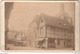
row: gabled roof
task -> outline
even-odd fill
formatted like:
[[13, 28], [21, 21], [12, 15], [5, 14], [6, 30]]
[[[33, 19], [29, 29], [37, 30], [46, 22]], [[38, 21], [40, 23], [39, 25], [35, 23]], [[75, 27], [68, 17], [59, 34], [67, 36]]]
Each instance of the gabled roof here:
[[74, 28], [72, 24], [70, 24], [67, 20], [56, 17], [51, 16], [44, 14], [39, 14], [41, 15], [36, 15], [32, 22], [33, 24], [35, 22], [39, 27], [40, 24], [40, 20], [44, 19], [43, 20], [45, 21], [45, 25], [49, 25], [49, 26], [62, 28], [70, 29], [74, 30], [72, 29]]
[[73, 27], [74, 26], [70, 24], [67, 20], [55, 17], [50, 16], [45, 14], [41, 14], [40, 17], [43, 18], [44, 22], [45, 20], [46, 25], [50, 25], [50, 26], [63, 28], [72, 29]]

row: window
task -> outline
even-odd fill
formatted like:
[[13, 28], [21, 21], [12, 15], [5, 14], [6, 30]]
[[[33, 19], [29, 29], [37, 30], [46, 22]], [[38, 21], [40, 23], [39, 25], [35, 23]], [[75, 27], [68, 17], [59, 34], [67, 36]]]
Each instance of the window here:
[[61, 34], [61, 29], [59, 29], [58, 31], [59, 33], [59, 37]]
[[47, 27], [47, 33], [51, 34], [49, 33], [51, 33], [50, 27]]
[[64, 36], [66, 36], [66, 30], [64, 30]]
[[64, 30], [65, 29], [62, 29], [62, 33], [63, 37], [65, 33]]
[[51, 37], [51, 34], [47, 34], [47, 37]]

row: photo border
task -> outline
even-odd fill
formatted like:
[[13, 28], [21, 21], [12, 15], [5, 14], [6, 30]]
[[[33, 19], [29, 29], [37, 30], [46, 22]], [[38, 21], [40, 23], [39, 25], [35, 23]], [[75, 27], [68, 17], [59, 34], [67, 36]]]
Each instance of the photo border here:
[[[1, 50], [6, 51], [28, 51], [32, 52], [33, 51], [38, 52], [36, 51], [42, 52], [40, 51], [45, 51], [48, 52], [46, 51], [51, 52], [58, 52], [56, 51], [63, 52], [70, 52], [79, 51], [80, 50], [79, 47], [80, 49], [79, 44], [79, 2], [77, 1], [2, 1], [1, 4], [1, 25], [0, 23], [1, 27]], [[71, 50], [73, 51], [69, 50], [70, 51], [65, 50], [34, 50], [36, 49], [32, 50], [5, 50], [5, 46], [4, 48], [5, 44], [5, 7], [4, 3], [7, 2], [75, 2], [75, 50]]]

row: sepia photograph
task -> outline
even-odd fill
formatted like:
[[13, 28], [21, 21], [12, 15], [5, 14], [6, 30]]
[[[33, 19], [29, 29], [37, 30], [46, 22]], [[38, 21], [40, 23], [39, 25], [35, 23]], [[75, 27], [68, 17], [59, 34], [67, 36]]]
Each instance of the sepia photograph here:
[[5, 2], [5, 50], [75, 50], [75, 2]]

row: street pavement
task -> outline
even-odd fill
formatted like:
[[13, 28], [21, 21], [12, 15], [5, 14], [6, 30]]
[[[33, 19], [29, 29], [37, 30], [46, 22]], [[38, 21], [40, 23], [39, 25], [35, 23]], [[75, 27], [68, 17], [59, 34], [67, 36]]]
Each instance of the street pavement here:
[[16, 46], [12, 44], [8, 44], [7, 46], [9, 50], [72, 50], [72, 48], [50, 48], [44, 49], [46, 48], [39, 48], [31, 47], [27, 46], [29, 47], [25, 46]]

